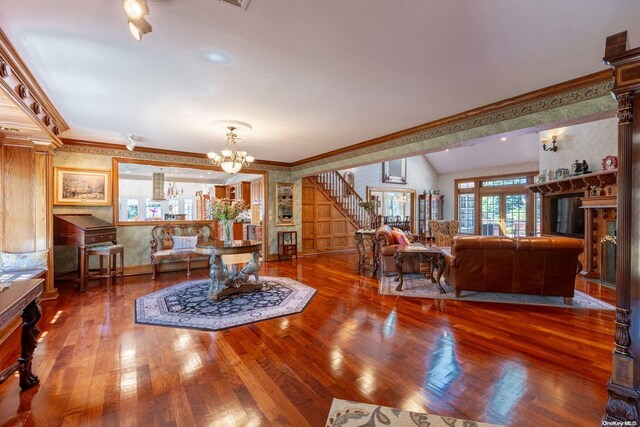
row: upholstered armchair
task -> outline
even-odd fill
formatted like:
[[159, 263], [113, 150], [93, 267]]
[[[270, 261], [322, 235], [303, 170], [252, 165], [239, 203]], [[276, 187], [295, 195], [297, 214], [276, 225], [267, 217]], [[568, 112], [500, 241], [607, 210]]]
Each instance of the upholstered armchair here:
[[428, 222], [431, 234], [431, 235], [435, 240], [435, 244], [438, 246], [451, 246], [453, 237], [459, 234], [459, 220], [431, 220]]

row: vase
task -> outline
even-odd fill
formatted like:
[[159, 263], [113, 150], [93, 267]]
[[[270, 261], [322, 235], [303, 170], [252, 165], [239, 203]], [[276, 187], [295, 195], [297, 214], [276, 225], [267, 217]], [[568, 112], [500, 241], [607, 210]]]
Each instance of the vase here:
[[223, 220], [223, 237], [225, 246], [231, 245], [233, 238], [231, 231], [233, 226], [233, 221], [231, 220]]

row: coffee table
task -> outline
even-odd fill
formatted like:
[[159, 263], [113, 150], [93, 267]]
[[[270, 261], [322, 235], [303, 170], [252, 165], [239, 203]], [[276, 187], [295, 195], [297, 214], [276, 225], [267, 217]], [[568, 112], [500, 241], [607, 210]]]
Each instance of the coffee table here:
[[403, 281], [403, 274], [402, 269], [404, 260], [413, 257], [418, 257], [420, 262], [430, 262], [430, 270], [429, 277], [433, 283], [438, 285], [441, 294], [447, 293], [440, 283], [441, 277], [444, 271], [445, 265], [445, 259], [444, 254], [440, 248], [436, 246], [426, 246], [419, 244], [411, 245], [401, 246], [396, 252], [394, 256], [395, 260], [396, 268], [398, 274], [395, 280], [400, 282], [396, 288], [397, 291], [402, 291]]
[[[223, 241], [218, 240], [206, 241], [196, 245], [196, 252], [201, 254], [210, 256], [210, 271], [211, 285], [207, 296], [209, 300], [215, 301], [222, 297], [262, 289], [267, 286], [259, 281], [259, 272], [261, 267], [260, 256], [261, 242], [250, 240], [235, 240], [227, 244]], [[223, 262], [223, 256], [242, 258], [242, 254], [250, 254], [249, 261], [242, 269], [238, 269], [236, 261], [229, 267]], [[256, 281], [248, 281], [252, 275]]]

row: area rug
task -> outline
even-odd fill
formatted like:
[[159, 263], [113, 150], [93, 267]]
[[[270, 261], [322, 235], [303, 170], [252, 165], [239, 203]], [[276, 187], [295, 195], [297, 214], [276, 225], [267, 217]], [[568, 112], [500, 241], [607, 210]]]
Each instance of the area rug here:
[[279, 277], [260, 277], [260, 282], [268, 284], [268, 289], [230, 296], [214, 302], [207, 299], [210, 283], [208, 279], [181, 283], [136, 299], [135, 310], [136, 323], [151, 325], [209, 330], [214, 331], [302, 312], [315, 293], [315, 289], [289, 278]]
[[615, 310], [614, 306], [598, 299], [576, 290], [572, 305], [565, 305], [562, 297], [527, 295], [521, 295], [497, 293], [463, 291], [460, 298], [456, 298], [452, 288], [447, 285], [443, 285], [447, 293], [441, 294], [437, 286], [420, 274], [405, 274], [403, 280], [403, 290], [399, 292], [395, 289], [398, 283], [394, 280], [396, 276], [383, 277], [380, 284], [379, 292], [384, 295], [441, 299], [449, 299], [459, 301], [472, 301], [532, 305], [537, 305], [579, 309]]
[[326, 423], [326, 427], [376, 427], [380, 426], [393, 427], [501, 427], [496, 425], [465, 420], [425, 413], [419, 413], [381, 406], [337, 399], [333, 400]]

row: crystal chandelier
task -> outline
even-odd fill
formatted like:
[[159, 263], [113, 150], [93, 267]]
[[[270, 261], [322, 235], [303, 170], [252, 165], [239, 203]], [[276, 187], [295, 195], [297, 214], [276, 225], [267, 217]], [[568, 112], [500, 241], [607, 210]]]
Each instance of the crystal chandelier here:
[[183, 188], [178, 189], [175, 179], [172, 183], [169, 183], [166, 193], [166, 198], [169, 199], [174, 198], [183, 194]]
[[221, 151], [220, 155], [214, 152], [207, 153], [208, 157], [215, 166], [219, 166], [226, 172], [230, 174], [237, 173], [243, 167], [249, 166], [255, 159], [251, 156], [247, 155], [247, 151], [238, 151], [236, 139], [238, 135], [235, 132], [237, 127], [232, 125], [226, 128], [230, 131], [226, 134], [227, 138], [227, 148]]

